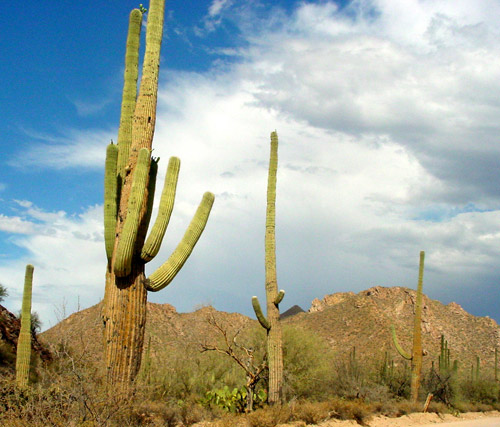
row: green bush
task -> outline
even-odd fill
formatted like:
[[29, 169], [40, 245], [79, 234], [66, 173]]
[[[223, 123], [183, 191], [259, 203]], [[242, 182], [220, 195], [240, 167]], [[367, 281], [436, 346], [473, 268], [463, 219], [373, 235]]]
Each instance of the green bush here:
[[312, 332], [302, 328], [285, 325], [283, 330], [284, 346], [284, 392], [287, 400], [307, 398], [316, 399], [326, 398], [331, 395], [331, 384], [333, 380], [333, 372], [331, 368], [332, 362], [335, 357], [333, 352], [326, 341]]
[[460, 384], [462, 395], [464, 399], [473, 403], [478, 403], [490, 405], [494, 405], [499, 403], [499, 385], [495, 380], [481, 379], [476, 380], [470, 380], [464, 381]]

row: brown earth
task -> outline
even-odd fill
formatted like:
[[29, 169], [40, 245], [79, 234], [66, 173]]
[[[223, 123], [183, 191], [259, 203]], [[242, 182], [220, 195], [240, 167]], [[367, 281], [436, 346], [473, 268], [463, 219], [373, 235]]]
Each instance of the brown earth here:
[[[458, 422], [460, 426], [467, 427], [472, 421], [476, 427], [476, 420], [484, 420], [486, 426], [500, 425], [500, 412], [496, 411], [486, 412], [476, 412], [464, 413], [457, 416], [448, 414], [422, 413], [414, 413], [396, 418], [390, 418], [383, 416], [376, 416], [369, 420], [366, 425], [369, 427], [423, 427], [438, 424]], [[359, 427], [360, 424], [353, 420], [329, 420], [318, 424], [307, 424], [308, 426], [329, 427], [344, 427], [355, 426]], [[280, 424], [276, 427], [304, 427], [307, 425], [302, 421], [285, 424]], [[202, 422], [194, 425], [193, 427], [217, 427], [217, 422]], [[237, 424], [233, 427], [248, 427], [243, 422], [241, 425]]]

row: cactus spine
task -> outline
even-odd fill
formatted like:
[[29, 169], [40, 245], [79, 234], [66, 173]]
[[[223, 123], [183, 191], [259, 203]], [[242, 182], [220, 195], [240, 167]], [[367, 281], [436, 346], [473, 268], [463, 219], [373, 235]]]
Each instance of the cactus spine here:
[[267, 352], [269, 371], [269, 379], [268, 402], [271, 404], [280, 404], [282, 399], [283, 377], [282, 329], [279, 319], [279, 304], [282, 300], [285, 294], [283, 290], [278, 291], [277, 283], [276, 264], [275, 218], [276, 187], [278, 155], [278, 140], [277, 131], [271, 132], [271, 141], [270, 160], [268, 178], [266, 219], [265, 248], [265, 281], [267, 308], [267, 319], [264, 315], [256, 295], [252, 299], [252, 304], [257, 317], [260, 323], [267, 331]]
[[206, 192], [183, 238], [168, 260], [147, 279], [145, 275], [145, 264], [156, 256], [160, 248], [173, 208], [180, 165], [180, 160], [173, 156], [169, 162], [157, 218], [146, 240], [147, 232], [152, 212], [158, 164], [159, 159], [151, 158], [152, 144], [155, 125], [160, 55], [163, 27], [165, 0], [151, 0], [148, 16], [145, 54], [138, 96], [137, 92], [140, 33], [142, 22], [142, 10], [135, 9], [131, 12], [127, 40], [121, 114], [117, 145], [111, 143], [107, 149], [105, 172], [104, 231], [107, 260], [106, 285], [102, 315], [105, 331], [106, 362], [108, 382], [127, 384], [134, 380], [140, 368], [146, 317], [147, 291], [158, 291], [170, 283], [188, 258], [205, 227], [214, 199], [214, 194]]
[[26, 267], [21, 316], [21, 326], [17, 345], [16, 366], [16, 383], [19, 388], [24, 388], [28, 386], [31, 355], [31, 316], [32, 294], [32, 284], [34, 267], [31, 265], [27, 265]]
[[411, 354], [406, 353], [399, 344], [393, 324], [392, 326], [392, 334], [394, 343], [398, 351], [402, 357], [411, 361], [411, 399], [414, 403], [418, 400], [418, 396], [420, 385], [423, 352], [422, 347], [421, 325], [423, 292], [423, 277], [425, 252], [421, 250], [420, 254], [419, 271], [417, 291], [414, 320], [413, 337], [413, 345]]

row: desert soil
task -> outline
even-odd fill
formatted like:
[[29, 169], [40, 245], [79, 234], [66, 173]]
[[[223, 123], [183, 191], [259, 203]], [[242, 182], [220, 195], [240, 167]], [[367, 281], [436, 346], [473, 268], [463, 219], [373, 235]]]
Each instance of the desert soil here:
[[[382, 416], [375, 417], [366, 423], [370, 427], [416, 427], [431, 426], [439, 423], [441, 427], [449, 427], [454, 426], [461, 427], [500, 426], [500, 412], [494, 411], [484, 413], [480, 412], [464, 413], [457, 417], [449, 414], [441, 415], [433, 413], [415, 413], [396, 418], [390, 418]], [[354, 421], [329, 421], [319, 424], [320, 427], [335, 427], [360, 426]], [[482, 421], [485, 423], [480, 423]]]
[[[466, 413], [455, 416], [448, 414], [439, 415], [434, 413], [415, 413], [396, 418], [390, 418], [383, 416], [378, 416], [369, 420], [366, 425], [369, 427], [424, 427], [433, 426], [439, 423], [439, 427], [491, 427], [500, 426], [500, 412], [496, 411], [490, 412], [476, 412]], [[356, 421], [352, 421], [329, 420], [315, 426], [320, 427], [347, 427], [360, 426]], [[307, 425], [303, 422], [297, 422], [288, 424], [281, 424], [276, 427], [304, 427]], [[216, 427], [217, 423], [202, 422], [194, 425], [197, 427]]]

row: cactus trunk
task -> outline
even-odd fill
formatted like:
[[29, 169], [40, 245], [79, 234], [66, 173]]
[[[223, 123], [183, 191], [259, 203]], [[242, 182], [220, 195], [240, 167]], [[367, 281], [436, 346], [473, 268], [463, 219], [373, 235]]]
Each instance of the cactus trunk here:
[[399, 345], [393, 324], [392, 326], [392, 331], [393, 341], [396, 348], [402, 357], [411, 361], [411, 388], [410, 393], [412, 402], [416, 402], [418, 399], [421, 377], [423, 351], [422, 346], [421, 326], [422, 320], [423, 290], [423, 277], [425, 252], [421, 250], [420, 254], [419, 271], [417, 293], [415, 305], [415, 309], [413, 333], [413, 345], [411, 354], [409, 354]]
[[16, 383], [19, 388], [23, 388], [28, 387], [31, 356], [31, 316], [32, 294], [32, 284], [34, 267], [31, 265], [27, 265], [26, 268], [21, 315], [21, 326], [17, 344], [16, 367]]
[[271, 132], [271, 147], [268, 180], [265, 243], [265, 268], [266, 282], [265, 282], [267, 306], [267, 319], [263, 314], [258, 301], [256, 297], [253, 297], [252, 302], [255, 312], [260, 323], [267, 331], [267, 352], [269, 372], [269, 379], [268, 402], [271, 404], [281, 403], [283, 396], [283, 357], [282, 330], [279, 318], [280, 314], [279, 309], [279, 304], [285, 295], [283, 289], [278, 292], [276, 268], [275, 214], [276, 191], [278, 152], [278, 137], [276, 132]]
[[162, 38], [165, 0], [151, 0], [148, 16], [145, 53], [139, 93], [136, 99], [138, 71], [139, 46], [142, 12], [136, 9], [131, 12], [129, 24], [121, 115], [117, 146], [110, 144], [107, 150], [105, 173], [104, 234], [108, 261], [102, 318], [104, 325], [105, 357], [108, 381], [112, 383], [129, 384], [135, 379], [140, 368], [146, 319], [147, 292], [160, 290], [171, 282], [191, 253], [205, 226], [214, 200], [213, 193], [206, 192], [186, 233], [178, 246], [182, 251], [176, 250], [171, 256], [150, 279], [145, 277], [145, 264], [154, 258], [159, 250], [173, 207], [180, 164], [180, 160], [174, 157], [170, 159], [165, 181], [165, 186], [160, 203], [158, 216], [148, 238], [146, 236], [152, 212], [156, 176], [159, 159], [151, 158], [152, 144], [155, 124], [161, 42]]
[[411, 399], [414, 403], [418, 400], [418, 396], [420, 385], [423, 352], [422, 347], [422, 310], [423, 288], [423, 278], [425, 253], [421, 250], [420, 254], [419, 271], [417, 293], [416, 300], [414, 321], [413, 342], [411, 366]]

